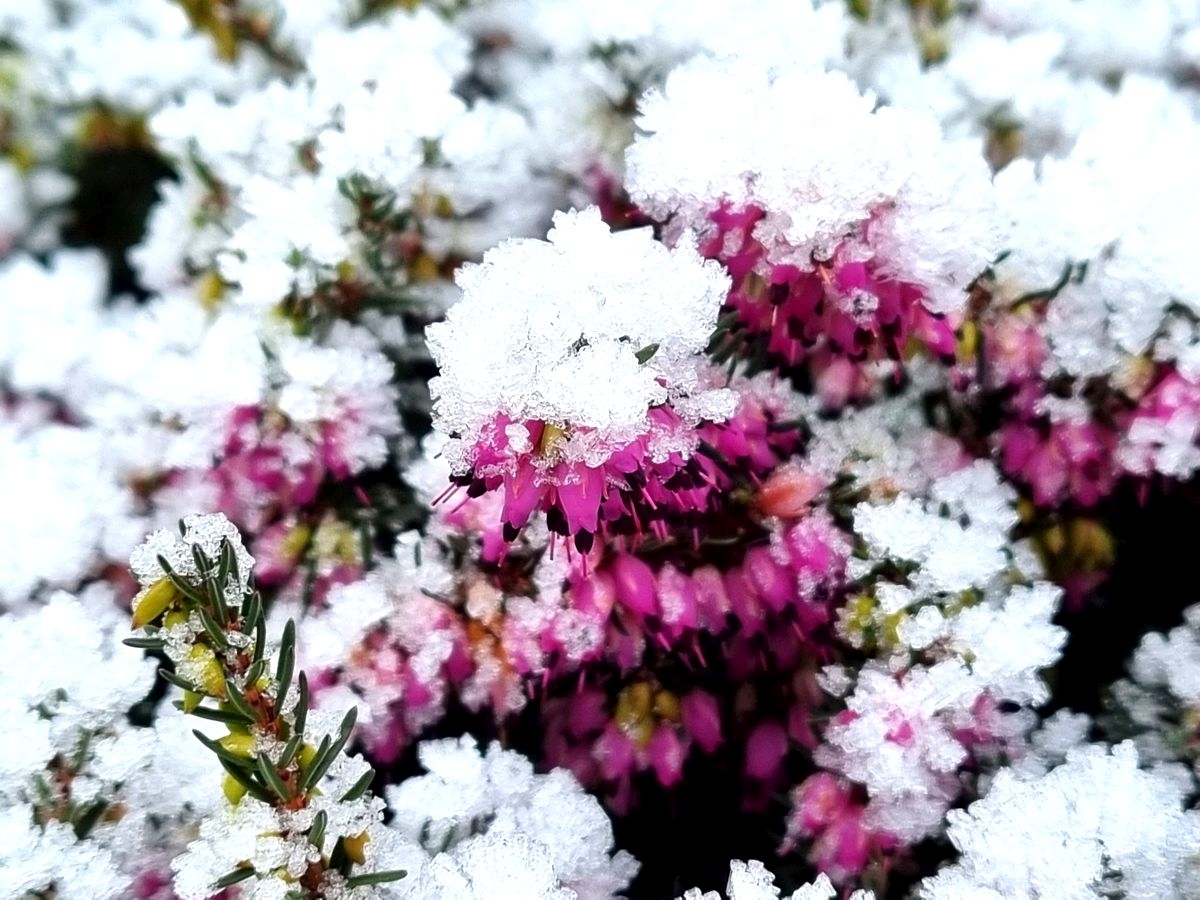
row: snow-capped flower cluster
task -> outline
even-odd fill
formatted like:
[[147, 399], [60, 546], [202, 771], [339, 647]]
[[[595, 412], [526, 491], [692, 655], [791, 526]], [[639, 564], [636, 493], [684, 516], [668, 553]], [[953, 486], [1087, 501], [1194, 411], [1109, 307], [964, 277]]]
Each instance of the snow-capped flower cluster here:
[[[934, 118], [897, 108], [874, 109], [875, 97], [863, 94], [845, 75], [801, 68], [771, 70], [751, 61], [696, 61], [673, 70], [661, 92], [648, 95], [637, 123], [645, 133], [629, 150], [629, 187], [635, 204], [660, 220], [671, 219], [671, 229], [691, 228], [702, 237], [702, 252], [727, 264], [735, 280], [728, 302], [747, 334], [765, 342], [768, 353], [792, 366], [818, 348], [857, 358], [881, 353], [897, 358], [913, 335], [943, 357], [951, 354], [952, 334], [941, 318], [964, 308], [967, 285], [996, 250], [990, 188], [984, 163], [971, 147], [944, 139]], [[784, 121], [790, 125], [787, 141], [768, 136]], [[725, 114], [699, 115], [699, 109], [723, 110]]]
[[[842, 877], [865, 866], [871, 849], [914, 842], [934, 832], [963, 789], [960, 771], [988, 766], [997, 754], [1019, 751], [1029, 717], [1001, 713], [1001, 703], [1023, 708], [1045, 702], [1048, 692], [1038, 673], [1057, 662], [1066, 633], [1050, 623], [1059, 602], [1060, 590], [1042, 581], [1026, 586], [1008, 536], [1017, 521], [1012, 494], [987, 464], [978, 463], [932, 481], [927, 506], [903, 493], [882, 504], [863, 503], [854, 511], [854, 526], [866, 551], [850, 565], [856, 581], [837, 626], [850, 645], [872, 649], [877, 656], [851, 673], [841, 666], [825, 672], [824, 686], [845, 704], [823, 731], [812, 759], [827, 772], [813, 775], [794, 791], [789, 844], [804, 836], [816, 839], [812, 852], [822, 869]], [[865, 804], [853, 794], [854, 784], [865, 790]]]
[[709, 340], [728, 281], [715, 264], [705, 262], [686, 244], [669, 251], [645, 229], [613, 234], [595, 209], [557, 215], [548, 242], [514, 241], [489, 252], [478, 267], [465, 268], [457, 278], [464, 295], [442, 322], [428, 328], [430, 349], [442, 373], [431, 382], [436, 426], [452, 438], [444, 449], [453, 473], [476, 491], [504, 489], [504, 524], [516, 531], [524, 526], [535, 509], [557, 513], [564, 535], [595, 534], [603, 521], [627, 512], [634, 486], [628, 479], [645, 468], [666, 482], [681, 467], [697, 446], [694, 429], [699, 420], [720, 421], [732, 414], [733, 394], [707, 385], [699, 355]]

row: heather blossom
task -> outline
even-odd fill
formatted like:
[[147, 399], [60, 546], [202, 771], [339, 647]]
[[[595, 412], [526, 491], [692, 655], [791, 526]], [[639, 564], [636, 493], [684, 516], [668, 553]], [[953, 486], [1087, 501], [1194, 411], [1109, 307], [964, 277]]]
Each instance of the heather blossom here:
[[[944, 359], [953, 356], [953, 328], [945, 317], [962, 311], [967, 285], [985, 259], [992, 239], [986, 223], [991, 191], [979, 159], [959, 144], [942, 139], [935, 122], [893, 107], [879, 109], [844, 76], [796, 68], [770, 72], [748, 63], [695, 61], [672, 72], [661, 92], [652, 92], [644, 102], [639, 124], [644, 133], [628, 151], [632, 199], [655, 219], [670, 220], [668, 235], [690, 228], [700, 236], [702, 254], [720, 260], [734, 280], [725, 307], [731, 317], [725, 354], [746, 342], [750, 357], [793, 368], [821, 349], [856, 360], [903, 357], [913, 339]], [[813, 134], [783, 143], [760, 139], [791, 109], [812, 107], [801, 122]], [[739, 109], [738, 118], [694, 115], [697, 107]], [[690, 160], [683, 170], [675, 162], [682, 157]]]
[[[732, 413], [732, 394], [707, 385], [699, 353], [707, 343], [727, 283], [714, 264], [705, 264], [685, 245], [669, 252], [644, 229], [613, 235], [594, 210], [557, 215], [548, 242], [512, 241], [485, 255], [481, 265], [465, 269], [458, 279], [464, 293], [445, 321], [428, 329], [431, 350], [442, 371], [431, 384], [437, 425], [452, 438], [445, 448], [456, 482], [472, 495], [503, 489], [503, 522], [510, 538], [526, 525], [535, 510], [546, 512], [552, 532], [571, 537], [582, 553], [604, 525], [655, 507], [648, 485], [671, 484], [672, 477], [683, 473], [696, 446], [695, 427], [701, 420], [722, 421]], [[554, 303], [555, 317], [540, 315], [542, 303]], [[659, 286], [645, 279], [654, 272]]]

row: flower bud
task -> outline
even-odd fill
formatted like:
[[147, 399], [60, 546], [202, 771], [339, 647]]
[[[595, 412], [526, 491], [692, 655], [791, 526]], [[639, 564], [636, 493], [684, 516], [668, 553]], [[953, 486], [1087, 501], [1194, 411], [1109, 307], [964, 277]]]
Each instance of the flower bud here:
[[254, 756], [256, 742], [254, 737], [248, 733], [231, 733], [219, 739], [218, 743], [224, 748], [235, 755], [246, 758], [250, 758]]
[[747, 553], [743, 565], [746, 576], [754, 586], [758, 595], [769, 609], [777, 613], [781, 611], [796, 598], [795, 578], [790, 570], [776, 562], [767, 546], [752, 547]]
[[236, 806], [247, 792], [245, 787], [236, 779], [231, 775], [227, 773], [224, 777], [222, 787], [223, 793], [230, 805]]
[[787, 734], [778, 722], [768, 721], [757, 726], [751, 734], [746, 744], [746, 771], [748, 775], [762, 781], [767, 781], [779, 771], [788, 748]]
[[634, 613], [643, 616], [657, 616], [659, 612], [656, 581], [653, 570], [642, 560], [629, 554], [620, 554], [612, 564], [612, 572], [615, 580], [616, 596], [621, 603]]
[[365, 831], [355, 836], [347, 836], [342, 838], [343, 847], [348, 858], [360, 865], [366, 863], [365, 847], [370, 837]]
[[663, 726], [656, 729], [646, 748], [650, 763], [660, 784], [664, 787], [670, 788], [678, 784], [681, 779], [685, 755], [685, 748], [674, 728], [669, 726]]
[[835, 776], [827, 772], [818, 772], [808, 778], [795, 789], [792, 796], [794, 815], [798, 815], [798, 824], [806, 835], [816, 834], [837, 820], [849, 806], [850, 798], [849, 792], [841, 786]]
[[208, 696], [222, 698], [226, 697], [225, 675], [212, 649], [202, 644], [197, 644], [190, 649], [187, 659], [180, 665], [180, 675], [188, 680]]
[[722, 742], [720, 714], [717, 702], [711, 695], [703, 691], [694, 691], [683, 698], [680, 707], [682, 725], [705, 753], [712, 753]]
[[825, 480], [819, 476], [803, 472], [798, 465], [788, 463], [775, 469], [758, 492], [757, 504], [760, 511], [767, 515], [782, 518], [799, 518], [809, 514], [811, 501], [825, 488]]
[[155, 582], [141, 592], [134, 602], [132, 617], [132, 628], [137, 629], [153, 622], [168, 609], [178, 596], [178, 592], [169, 579], [164, 577]]

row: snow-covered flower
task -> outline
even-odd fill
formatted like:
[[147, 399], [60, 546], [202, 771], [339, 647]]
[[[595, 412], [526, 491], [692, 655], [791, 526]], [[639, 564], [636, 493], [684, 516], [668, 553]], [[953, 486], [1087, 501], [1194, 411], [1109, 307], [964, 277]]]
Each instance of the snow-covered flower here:
[[486, 254], [481, 265], [465, 268], [458, 278], [464, 297], [427, 335], [441, 374], [431, 382], [436, 426], [452, 438], [444, 450], [456, 479], [474, 494], [504, 489], [504, 522], [515, 534], [538, 508], [548, 512], [551, 530], [574, 537], [584, 550], [603, 523], [627, 513], [648, 474], [665, 481], [684, 467], [696, 444], [695, 426], [702, 420], [722, 420], [732, 413], [732, 394], [703, 383], [698, 355], [708, 341], [727, 282], [722, 274], [685, 245], [669, 251], [645, 229], [612, 234], [594, 209], [557, 215], [548, 241], [512, 241]]

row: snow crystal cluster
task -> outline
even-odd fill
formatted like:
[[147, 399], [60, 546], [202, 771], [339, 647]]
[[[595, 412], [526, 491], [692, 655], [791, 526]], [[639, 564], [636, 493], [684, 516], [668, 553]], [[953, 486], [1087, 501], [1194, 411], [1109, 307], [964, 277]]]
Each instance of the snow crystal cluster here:
[[480, 266], [465, 268], [457, 278], [464, 295], [442, 322], [428, 328], [430, 351], [443, 373], [430, 383], [437, 427], [453, 438], [445, 450], [454, 470], [475, 462], [470, 451], [499, 413], [516, 424], [534, 420], [584, 432], [561, 447], [565, 459], [595, 462], [651, 428], [647, 410], [668, 405], [689, 421], [725, 419], [732, 411], [732, 394], [699, 384], [698, 355], [708, 342], [729, 282], [726, 276], [686, 245], [669, 250], [644, 229], [613, 234], [594, 209], [557, 215], [547, 241], [514, 241], [486, 253]]
[[5, 896], [129, 897], [136, 884], [169, 878], [170, 857], [186, 843], [188, 830], [215, 808], [218, 790], [205, 790], [201, 778], [203, 750], [191, 744], [177, 717], [164, 715], [153, 727], [133, 727], [126, 714], [146, 695], [154, 680], [154, 666], [119, 644], [121, 624], [115, 614], [111, 590], [95, 584], [77, 597], [58, 591], [34, 611], [0, 617], [0, 680], [5, 686], [0, 708], [6, 726], [0, 742], [0, 816], [5, 839], [0, 855], [0, 889]]
[[1170, 774], [1139, 769], [1136, 751], [1128, 743], [1111, 748], [1086, 745], [1068, 753], [1066, 762], [1041, 778], [1025, 782], [1004, 771], [997, 776], [987, 796], [966, 809], [949, 812], [948, 836], [962, 855], [960, 860], [921, 885], [920, 896], [934, 900], [969, 895], [990, 898], [1058, 896], [1079, 898], [1110, 896], [1114, 891], [1131, 898], [1184, 897], [1193, 894], [1200, 882], [1195, 856], [1200, 820], [1195, 812], [1181, 810], [1184, 791]]
[[628, 885], [639, 864], [625, 851], [613, 852], [612, 826], [600, 805], [563, 769], [539, 776], [527, 758], [494, 744], [481, 754], [471, 738], [425, 743], [419, 750], [420, 763], [428, 772], [388, 789], [388, 801], [394, 815], [390, 827], [425, 848], [429, 855], [410, 876], [401, 896], [427, 898], [470, 898], [474, 900], [507, 896], [554, 900], [614, 897]]
[[[775, 886], [774, 877], [761, 862], [753, 860], [748, 862], [733, 859], [731, 863], [729, 880], [725, 890], [728, 900], [776, 900], [781, 897], [780, 889]], [[804, 885], [788, 896], [788, 900], [830, 900], [837, 896], [837, 892], [827, 876], [821, 875], [809, 885]], [[715, 891], [702, 893], [697, 889], [690, 889], [678, 900], [721, 900], [721, 896]], [[854, 891], [849, 900], [873, 900], [874, 894], [868, 891]]]

